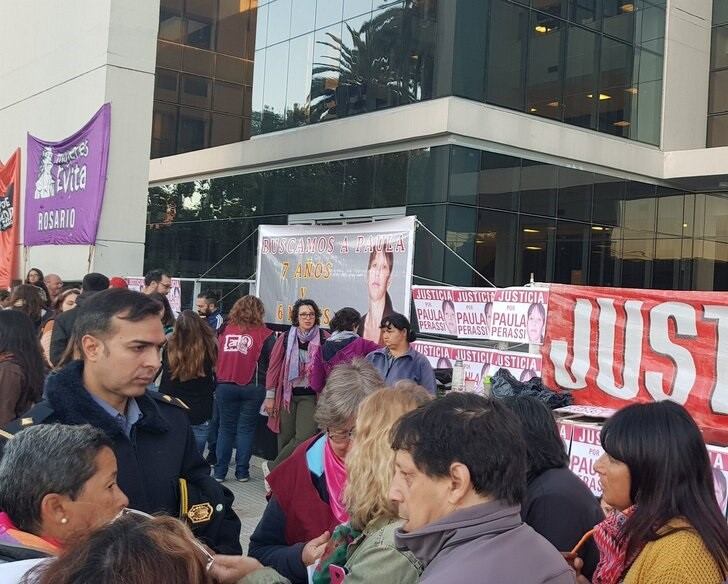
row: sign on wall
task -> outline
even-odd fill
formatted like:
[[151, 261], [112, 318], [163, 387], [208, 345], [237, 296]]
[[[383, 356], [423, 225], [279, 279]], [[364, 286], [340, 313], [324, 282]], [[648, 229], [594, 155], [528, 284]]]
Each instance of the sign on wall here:
[[17, 242], [20, 195], [20, 148], [11, 155], [6, 165], [0, 162], [0, 288], [6, 289], [10, 287], [12, 282], [17, 251]]
[[289, 310], [298, 298], [312, 298], [323, 312], [322, 325], [326, 326], [335, 312], [344, 307], [354, 307], [364, 316], [363, 337], [379, 342], [379, 327], [382, 316], [395, 312], [409, 315], [414, 239], [414, 216], [371, 223], [335, 226], [313, 226], [301, 225], [279, 226], [264, 225], [259, 227], [257, 274], [257, 294], [265, 304], [265, 322], [277, 324], [290, 324]]
[[26, 205], [24, 235], [24, 245], [95, 244], [99, 218], [105, 191], [110, 129], [110, 104], [106, 103], [85, 126], [68, 138], [55, 142], [46, 141], [28, 134], [26, 186]]
[[620, 408], [630, 403], [670, 399], [685, 406], [702, 429], [708, 442], [728, 444], [728, 295], [722, 292], [705, 292], [620, 289], [551, 285], [546, 340], [542, 348], [544, 381], [547, 385], [572, 391], [575, 403]]
[[[173, 311], [177, 316], [181, 311], [181, 281], [176, 278], [171, 278], [172, 283], [167, 298]], [[129, 289], [134, 291], [143, 292], [145, 286], [144, 283], [144, 277], [125, 277]]]
[[420, 332], [453, 336], [453, 337], [536, 344], [542, 344], [545, 328], [549, 293], [548, 289], [528, 287], [496, 288], [477, 288], [422, 286], [413, 286], [413, 299]]
[[412, 345], [416, 350], [426, 356], [432, 367], [438, 369], [451, 368], [457, 359], [462, 359], [465, 372], [465, 381], [466, 389], [482, 390], [483, 377], [492, 376], [501, 368], [505, 368], [517, 378], [522, 381], [528, 381], [533, 377], [541, 376], [541, 359], [540, 355], [521, 352], [502, 351], [495, 349], [463, 346], [422, 340], [417, 340]]

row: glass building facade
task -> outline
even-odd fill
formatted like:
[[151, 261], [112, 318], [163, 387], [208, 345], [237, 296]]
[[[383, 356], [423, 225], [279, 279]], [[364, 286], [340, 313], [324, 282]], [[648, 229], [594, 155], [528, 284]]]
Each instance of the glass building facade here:
[[728, 146], [728, 0], [713, 0], [710, 72], [709, 101], [708, 110], [707, 147]]
[[244, 140], [250, 137], [250, 120], [253, 74], [253, 59], [255, 46], [256, 0], [161, 0], [153, 113], [151, 157], [156, 158]]
[[[286, 224], [289, 214], [403, 207], [498, 286], [520, 285], [530, 280], [578, 284], [673, 289], [728, 290], [728, 195], [689, 192], [496, 153], [457, 146], [442, 146], [150, 188], [145, 269], [164, 266], [180, 277], [198, 277], [252, 233], [259, 224]], [[432, 280], [461, 285], [484, 285], [473, 273], [421, 228], [416, 238], [415, 284]], [[257, 237], [251, 237], [207, 276], [218, 278], [244, 278], [254, 273]]]
[[666, 0], [161, 0], [152, 158], [248, 139], [250, 135], [265, 133], [450, 95], [471, 99], [659, 146]]

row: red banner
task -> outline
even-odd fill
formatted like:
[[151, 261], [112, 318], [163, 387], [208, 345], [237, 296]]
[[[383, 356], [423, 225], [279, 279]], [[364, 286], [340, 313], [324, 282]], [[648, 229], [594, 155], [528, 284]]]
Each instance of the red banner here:
[[17, 249], [18, 215], [20, 200], [20, 151], [18, 148], [4, 166], [0, 161], [0, 288], [10, 288], [12, 281]]
[[667, 291], [551, 285], [549, 299], [549, 315], [545, 342], [542, 348], [544, 382], [549, 386], [572, 391], [575, 403], [620, 408], [630, 403], [670, 399], [685, 406], [702, 429], [707, 441], [728, 445], [728, 294], [724, 292]]

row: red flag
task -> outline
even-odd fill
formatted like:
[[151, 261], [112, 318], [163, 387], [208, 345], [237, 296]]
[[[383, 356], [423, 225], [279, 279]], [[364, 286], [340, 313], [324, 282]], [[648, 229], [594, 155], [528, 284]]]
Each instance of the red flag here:
[[4, 166], [0, 161], [0, 288], [10, 288], [13, 277], [17, 247], [18, 222], [20, 201], [20, 149], [17, 149]]
[[728, 295], [724, 292], [654, 290], [551, 285], [546, 340], [542, 348], [543, 380], [551, 387], [571, 390], [575, 403], [619, 408], [631, 403], [670, 399], [685, 406], [702, 429], [706, 440], [728, 445]]

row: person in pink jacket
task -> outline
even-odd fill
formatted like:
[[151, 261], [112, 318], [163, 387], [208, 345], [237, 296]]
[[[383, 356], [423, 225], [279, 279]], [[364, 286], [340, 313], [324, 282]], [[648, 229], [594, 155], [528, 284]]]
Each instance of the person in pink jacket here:
[[348, 363], [358, 357], [363, 357], [380, 348], [378, 344], [359, 336], [356, 332], [360, 325], [362, 317], [356, 309], [349, 307], [345, 307], [336, 312], [330, 323], [331, 336], [325, 341], [320, 350], [314, 357], [311, 367], [310, 384], [311, 388], [318, 392], [322, 390], [330, 373], [335, 366], [342, 363]]

